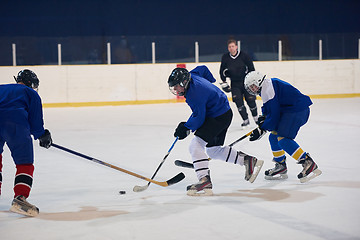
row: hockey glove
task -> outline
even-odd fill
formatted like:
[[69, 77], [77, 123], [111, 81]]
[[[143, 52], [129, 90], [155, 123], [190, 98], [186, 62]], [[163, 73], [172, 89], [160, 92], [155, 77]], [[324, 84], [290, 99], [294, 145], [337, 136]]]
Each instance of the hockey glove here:
[[231, 92], [231, 89], [227, 82], [223, 82], [221, 83], [220, 84], [220, 85], [223, 90], [223, 91], [228, 93]]
[[174, 137], [178, 137], [179, 139], [180, 140], [185, 139], [190, 133], [190, 129], [188, 129], [185, 125], [186, 122], [180, 122], [178, 126], [175, 131], [174, 136]]
[[52, 144], [52, 140], [51, 135], [48, 129], [45, 129], [45, 133], [40, 137], [39, 138], [39, 144], [40, 146], [48, 149], [51, 145]]
[[256, 122], [259, 127], [261, 128], [266, 118], [264, 115], [260, 115], [258, 118], [257, 122]]
[[250, 136], [250, 139], [248, 140], [253, 141], [258, 140], [263, 137], [266, 133], [266, 131], [262, 129], [259, 127], [254, 130], [252, 132]]

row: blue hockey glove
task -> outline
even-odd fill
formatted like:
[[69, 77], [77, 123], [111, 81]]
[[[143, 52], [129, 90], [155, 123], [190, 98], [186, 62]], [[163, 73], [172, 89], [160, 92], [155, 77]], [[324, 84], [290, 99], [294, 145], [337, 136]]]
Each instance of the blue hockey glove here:
[[190, 134], [190, 129], [188, 129], [185, 125], [186, 122], [180, 122], [175, 131], [174, 136], [174, 137], [178, 137], [180, 141], [181, 140], [185, 138]]

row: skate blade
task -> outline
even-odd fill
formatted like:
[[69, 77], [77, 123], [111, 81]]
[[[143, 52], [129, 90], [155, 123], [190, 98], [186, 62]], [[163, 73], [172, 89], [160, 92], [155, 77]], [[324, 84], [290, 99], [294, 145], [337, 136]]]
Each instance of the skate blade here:
[[248, 181], [251, 183], [253, 183], [257, 177], [264, 163], [264, 161], [262, 160], [257, 160], [257, 162], [255, 166], [256, 171], [254, 171], [252, 175]]
[[280, 175], [270, 176], [266, 176], [265, 174], [265, 179], [268, 180], [284, 180], [288, 178], [288, 175], [286, 174], [278, 174]]
[[192, 190], [188, 190], [187, 193], [188, 196], [211, 196], [213, 195], [213, 191], [210, 189], [205, 189], [201, 191]]
[[303, 183], [307, 182], [316, 177], [322, 174], [322, 171], [318, 169], [317, 169], [313, 171], [310, 177], [309, 175], [300, 179], [300, 182]]
[[27, 211], [22, 210], [21, 206], [17, 204], [13, 205], [12, 204], [12, 208], [11, 206], [10, 211], [16, 213], [27, 216], [32, 217], [34, 217], [38, 215], [40, 213], [36, 210], [32, 209], [31, 208]]

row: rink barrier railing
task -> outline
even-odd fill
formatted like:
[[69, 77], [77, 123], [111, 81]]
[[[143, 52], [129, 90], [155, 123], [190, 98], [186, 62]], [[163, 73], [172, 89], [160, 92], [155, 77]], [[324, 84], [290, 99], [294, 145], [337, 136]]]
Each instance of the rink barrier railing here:
[[[43, 106], [45, 108], [50, 108], [73, 107], [90, 107], [111, 106], [132, 105], [155, 104], [174, 103], [185, 102], [185, 99], [165, 99], [163, 100], [148, 100], [128, 101], [124, 101], [102, 102], [85, 102], [63, 103], [44, 103]], [[312, 99], [317, 99], [340, 98], [351, 98], [360, 97], [360, 93], [356, 93], [352, 94], [332, 94], [314, 95], [310, 95], [311, 100]], [[257, 100], [261, 100], [261, 98], [257, 96]], [[232, 101], [232, 98], [229, 98], [229, 101]]]
[[[162, 103], [177, 102], [176, 98], [169, 90], [167, 80], [171, 71], [179, 64], [169, 63], [166, 64], [139, 64], [117, 65], [55, 66], [42, 66], [0, 67], [0, 84], [15, 83], [13, 76], [23, 69], [27, 68], [32, 70], [36, 73], [40, 80], [39, 94], [45, 107], [78, 106], [97, 106]], [[351, 60], [294, 61], [264, 62], [254, 62], [255, 68], [264, 73], [270, 78], [276, 77], [289, 83], [296, 87], [304, 94], [318, 98], [334, 98], [359, 96], [360, 92], [360, 59]], [[219, 74], [220, 62], [210, 62], [205, 64], [213, 74], [216, 81], [214, 84], [219, 87], [221, 80]], [[192, 69], [201, 64], [187, 63], [186, 68]], [[231, 98], [231, 93], [226, 95]]]

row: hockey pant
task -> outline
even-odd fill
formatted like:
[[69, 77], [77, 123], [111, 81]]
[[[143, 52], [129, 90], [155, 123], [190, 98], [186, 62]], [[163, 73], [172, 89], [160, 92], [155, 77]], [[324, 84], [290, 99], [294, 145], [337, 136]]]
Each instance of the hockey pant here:
[[[14, 196], [22, 195], [27, 198], [29, 195], [31, 190], [33, 179], [34, 166], [33, 165], [33, 144], [29, 129], [25, 126], [13, 123], [5, 122], [7, 123], [2, 123], [0, 131], [0, 156], [3, 151], [3, 147], [6, 142], [11, 152], [11, 155], [16, 165], [17, 169], [14, 182]], [[2, 160], [2, 156], [0, 159], [0, 174], [1, 176]], [[0, 176], [0, 181], [2, 178]]]
[[280, 118], [277, 131], [272, 131], [269, 136], [269, 140], [272, 151], [274, 157], [274, 161], [278, 162], [282, 162], [285, 158], [285, 152], [298, 161], [305, 157], [306, 153], [302, 149], [295, 140], [294, 140], [301, 126], [303, 126], [308, 120], [310, 112], [309, 107], [305, 110], [300, 112], [292, 113], [283, 113]]

